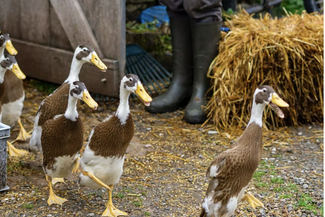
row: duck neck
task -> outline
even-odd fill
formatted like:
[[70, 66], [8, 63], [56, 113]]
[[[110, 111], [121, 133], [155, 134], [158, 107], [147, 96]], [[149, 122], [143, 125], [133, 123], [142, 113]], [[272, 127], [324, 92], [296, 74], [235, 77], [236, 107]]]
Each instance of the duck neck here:
[[251, 111], [251, 115], [250, 120], [247, 126], [247, 128], [250, 124], [254, 123], [258, 125], [260, 127], [262, 127], [262, 123], [263, 113], [265, 106], [266, 105], [261, 103], [257, 104], [255, 103], [255, 99], [254, 98], [254, 103], [253, 103]]
[[130, 111], [129, 106], [129, 98], [130, 92], [125, 90], [126, 89], [120, 88], [120, 100], [118, 108], [115, 114], [119, 119], [122, 125], [126, 124], [126, 122], [129, 116]]
[[77, 59], [74, 54], [74, 57], [73, 57], [70, 69], [69, 75], [67, 79], [64, 81], [70, 83], [75, 81], [79, 81], [79, 75], [81, 68], [82, 67], [84, 63], [81, 61], [77, 60]]
[[72, 121], [76, 121], [78, 119], [77, 104], [78, 99], [69, 95], [68, 104], [66, 111], [64, 115], [66, 118]]
[[4, 52], [5, 48], [6, 47], [0, 46], [0, 53], [1, 57], [4, 56]]
[[[0, 67], [0, 83], [1, 85], [4, 81], [5, 74], [7, 70], [6, 68]], [[3, 54], [1, 57], [0, 55], [0, 63], [4, 58]]]

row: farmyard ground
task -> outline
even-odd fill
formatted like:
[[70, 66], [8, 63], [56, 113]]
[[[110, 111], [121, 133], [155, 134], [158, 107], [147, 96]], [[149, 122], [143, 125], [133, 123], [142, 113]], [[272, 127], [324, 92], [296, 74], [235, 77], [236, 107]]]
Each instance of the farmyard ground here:
[[[186, 124], [182, 119], [183, 111], [179, 111], [160, 115], [150, 114], [144, 111], [144, 106], [137, 100], [131, 99], [131, 109], [135, 125], [135, 135], [128, 150], [123, 173], [119, 184], [115, 186], [113, 201], [116, 207], [129, 213], [129, 216], [198, 216], [200, 212], [200, 205], [209, 181], [205, 177], [205, 171], [210, 162], [217, 154], [230, 148], [244, 129], [236, 129], [216, 133], [212, 123], [202, 128], [198, 125]], [[275, 131], [263, 131], [264, 152], [263, 159], [250, 184], [248, 190], [264, 203], [264, 207], [253, 210], [247, 202], [243, 202], [236, 210], [236, 216], [323, 216], [323, 126], [311, 124], [299, 127], [288, 127], [280, 128]], [[41, 165], [41, 160], [33, 154], [20, 158], [8, 158], [8, 183], [10, 190], [0, 194], [0, 216], [99, 216], [104, 211], [108, 196], [104, 189], [94, 190], [79, 187], [77, 181], [79, 177], [70, 175], [66, 180], [66, 184], [57, 184], [54, 189], [56, 194], [69, 200], [61, 206], [57, 205], [48, 206], [46, 202], [48, 195], [48, 188]], [[93, 111], [82, 104], [79, 110], [85, 126], [85, 143], [92, 127], [113, 113], [117, 109], [118, 101], [114, 100], [100, 105], [99, 111]], [[23, 115], [23, 122], [27, 130], [31, 130], [35, 114], [39, 104], [46, 94], [35, 87], [34, 82], [25, 80], [26, 99]], [[17, 125], [12, 132], [9, 141], [14, 140], [18, 133]], [[28, 143], [16, 143], [16, 147], [27, 148]]]

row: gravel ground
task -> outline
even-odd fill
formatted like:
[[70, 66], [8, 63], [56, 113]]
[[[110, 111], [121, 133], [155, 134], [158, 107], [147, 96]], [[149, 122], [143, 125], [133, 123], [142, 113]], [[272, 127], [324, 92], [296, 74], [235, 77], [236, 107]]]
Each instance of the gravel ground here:
[[[212, 124], [204, 126], [186, 124], [182, 119], [183, 111], [179, 111], [155, 116], [144, 111], [144, 107], [138, 100], [132, 99], [130, 103], [135, 124], [135, 135], [128, 149], [122, 177], [119, 184], [115, 186], [113, 193], [113, 202], [118, 209], [128, 212], [131, 217], [146, 216], [197, 216], [200, 212], [200, 205], [209, 182], [205, 177], [205, 171], [210, 162], [217, 154], [230, 148], [243, 131], [241, 128], [218, 132]], [[254, 210], [247, 202], [242, 202], [236, 210], [236, 216], [323, 216], [323, 125], [312, 124], [298, 127], [285, 127], [271, 131], [264, 130], [263, 135], [264, 148], [263, 159], [250, 184], [248, 191], [265, 204], [264, 208], [260, 207]], [[94, 190], [79, 187], [77, 183], [77, 176], [67, 177], [65, 184], [60, 183], [55, 185], [54, 190], [60, 197], [64, 197], [69, 200], [61, 206], [57, 205], [48, 206], [46, 202], [48, 195], [48, 187], [41, 166], [39, 156], [31, 154], [20, 158], [8, 157], [8, 184], [11, 190], [0, 193], [0, 216], [100, 216], [104, 210], [108, 197], [107, 192], [103, 189]], [[37, 91], [34, 84], [31, 80], [25, 81], [26, 98], [23, 116], [23, 122], [27, 131], [31, 130], [35, 113], [41, 100], [47, 95], [43, 92]], [[116, 110], [118, 102], [114, 100], [109, 102], [101, 103], [98, 111], [93, 111], [82, 104], [80, 110], [85, 126], [85, 142], [92, 127], [101, 121]], [[18, 127], [14, 126], [9, 141], [14, 140], [18, 133]], [[15, 143], [16, 147], [27, 148], [28, 142]]]

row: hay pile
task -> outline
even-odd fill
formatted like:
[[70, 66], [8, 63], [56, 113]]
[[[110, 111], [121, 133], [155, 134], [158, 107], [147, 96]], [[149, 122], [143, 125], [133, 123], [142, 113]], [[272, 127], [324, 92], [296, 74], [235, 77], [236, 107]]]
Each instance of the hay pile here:
[[296, 125], [303, 123], [323, 121], [323, 15], [314, 14], [288, 15], [281, 19], [274, 19], [268, 15], [255, 20], [243, 10], [240, 14], [234, 15], [225, 24], [232, 30], [223, 36], [220, 42], [219, 54], [211, 64], [208, 74], [213, 83], [211, 90], [213, 94], [206, 108], [208, 113], [208, 120], [212, 119], [218, 128], [230, 128], [236, 126], [245, 126], [249, 122], [253, 93], [257, 86], [264, 84], [272, 86], [282, 99], [289, 103], [290, 107], [282, 109], [286, 117], [281, 121], [268, 107], [264, 113], [266, 119], [264, 127], [279, 126], [286, 124]]

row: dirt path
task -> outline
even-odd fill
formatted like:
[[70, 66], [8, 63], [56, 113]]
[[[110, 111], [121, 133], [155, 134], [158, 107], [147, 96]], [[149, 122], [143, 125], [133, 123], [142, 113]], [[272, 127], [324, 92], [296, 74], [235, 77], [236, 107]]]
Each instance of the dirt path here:
[[[242, 129], [216, 133], [212, 124], [202, 128], [197, 125], [186, 124], [181, 118], [183, 113], [179, 111], [158, 116], [144, 112], [144, 107], [136, 100], [131, 100], [132, 113], [136, 127], [136, 133], [129, 147], [124, 167], [124, 172], [119, 184], [115, 188], [113, 192], [113, 201], [116, 207], [129, 213], [129, 216], [198, 216], [200, 209], [200, 205], [209, 181], [205, 178], [205, 170], [213, 158], [219, 153], [230, 148], [237, 137], [241, 135]], [[236, 210], [236, 216], [323, 216], [322, 208], [323, 202], [323, 126], [315, 125], [308, 125], [297, 128], [293, 127], [277, 129], [277, 131], [263, 131], [263, 140], [265, 144], [262, 162], [256, 172], [248, 190], [264, 203], [264, 207], [253, 210], [247, 202], [243, 202]], [[8, 183], [10, 190], [0, 194], [0, 216], [99, 216], [104, 211], [108, 196], [104, 189], [93, 190], [78, 187], [76, 175], [68, 177], [65, 184], [57, 184], [54, 189], [56, 194], [69, 200], [61, 206], [57, 205], [48, 206], [46, 202], [48, 195], [48, 188], [39, 160], [36, 156], [31, 154], [22, 158], [8, 158]], [[100, 112], [94, 112], [82, 105], [80, 109], [85, 126], [85, 141], [92, 127], [116, 110], [117, 101], [112, 101], [101, 105]], [[26, 81], [26, 99], [23, 120], [26, 130], [31, 130], [34, 116], [40, 102], [46, 94], [38, 92]], [[19, 131], [17, 126], [12, 132], [10, 140], [14, 139]], [[27, 147], [28, 143], [18, 143], [17, 147]]]

